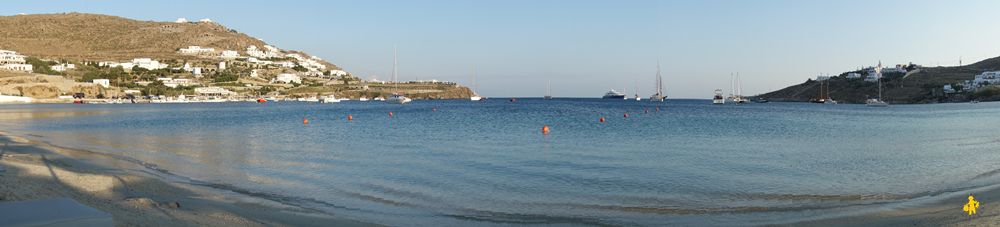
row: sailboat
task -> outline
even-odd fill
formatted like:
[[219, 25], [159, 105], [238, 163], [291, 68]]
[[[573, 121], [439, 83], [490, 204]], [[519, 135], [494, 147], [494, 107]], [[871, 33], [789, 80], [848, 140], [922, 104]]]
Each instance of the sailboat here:
[[551, 81], [550, 79], [547, 83], [546, 95], [543, 98], [543, 99], [550, 100], [553, 98], [551, 94]]
[[634, 99], [637, 101], [641, 101], [641, 97], [638, 94], [637, 82], [636, 81], [635, 90]]
[[386, 100], [386, 102], [396, 104], [404, 104], [413, 101], [409, 98], [404, 96], [402, 93], [398, 92], [398, 76], [397, 57], [397, 53], [396, 48], [394, 45], [393, 54], [393, 67], [392, 76], [393, 82], [395, 86], [396, 91], [389, 96]]
[[[482, 97], [475, 93], [477, 92], [473, 91], [472, 93], [473, 93], [471, 97], [470, 95], [470, 100], [473, 101], [478, 101], [482, 100]], [[474, 66], [472, 75], [473, 77], [473, 82], [475, 90], [478, 90], [478, 84], [476, 78], [476, 74]]]
[[730, 97], [731, 101], [735, 103], [736, 104], [741, 104], [750, 103], [750, 101], [742, 95], [742, 85], [740, 77], [738, 71], [735, 76], [734, 78], [731, 74], [732, 91], [736, 94], [731, 94]]
[[881, 78], [881, 62], [878, 63], [880, 64], [876, 67], [876, 71], [875, 75], [878, 81], [878, 97], [875, 99], [870, 99], [866, 100], [866, 106], [875, 107], [887, 107], [888, 103], [884, 102], [882, 99], [882, 94], [881, 96], [882, 91]]
[[663, 102], [666, 98], [667, 97], [663, 94], [662, 83], [662, 79], [660, 66], [659, 59], [657, 62], [656, 84], [656, 93], [654, 94], [650, 97], [650, 101], [657, 102]]

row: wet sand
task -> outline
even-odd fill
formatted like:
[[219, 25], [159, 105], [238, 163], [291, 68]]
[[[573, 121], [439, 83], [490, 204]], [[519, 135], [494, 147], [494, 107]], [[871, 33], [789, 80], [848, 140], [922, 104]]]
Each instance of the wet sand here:
[[0, 202], [32, 200], [61, 197], [68, 197], [88, 206], [110, 213], [113, 217], [116, 226], [376, 226], [371, 224], [340, 217], [335, 215], [224, 190], [191, 184], [145, 167], [141, 164], [94, 152], [53, 146], [0, 132], [0, 178]]

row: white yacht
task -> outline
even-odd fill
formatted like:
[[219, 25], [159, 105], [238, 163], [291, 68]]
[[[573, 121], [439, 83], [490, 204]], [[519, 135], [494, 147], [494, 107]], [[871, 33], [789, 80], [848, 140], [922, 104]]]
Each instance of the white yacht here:
[[472, 90], [472, 96], [470, 96], [470, 100], [473, 101], [481, 101], [482, 99], [482, 97], [478, 95], [475, 91], [476, 90], [478, 90], [478, 84], [476, 78], [476, 76], [475, 67], [473, 67], [472, 77], [473, 77], [474, 90]]
[[369, 99], [367, 97], [363, 96], [361, 97], [360, 97], [358, 101], [369, 101]]
[[385, 101], [387, 100], [383, 97], [380, 96], [378, 97], [373, 98], [373, 101]]
[[320, 99], [314, 96], [312, 97], [310, 97], [302, 99], [302, 101], [309, 102], [319, 102], [320, 100]]
[[717, 89], [714, 91], [713, 104], [725, 104], [725, 99], [723, 96], [723, 90], [721, 89]]
[[341, 102], [341, 99], [336, 98], [335, 95], [332, 94], [322, 98], [320, 101], [322, 103], [337, 103]]
[[387, 102], [395, 104], [404, 104], [412, 101], [411, 99], [399, 93], [394, 93], [387, 99], [386, 100]]

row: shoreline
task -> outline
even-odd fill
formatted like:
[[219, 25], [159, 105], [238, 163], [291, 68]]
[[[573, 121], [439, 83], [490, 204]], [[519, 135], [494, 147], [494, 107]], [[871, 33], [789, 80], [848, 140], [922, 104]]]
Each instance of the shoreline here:
[[161, 174], [140, 164], [109, 155], [91, 151], [60, 147], [0, 131], [0, 166], [5, 170], [0, 172], [0, 202], [22, 201], [66, 197], [112, 215], [116, 226], [188, 226], [192, 225], [207, 226], [379, 226], [374, 224], [349, 219], [335, 215], [230, 191], [188, 183]]

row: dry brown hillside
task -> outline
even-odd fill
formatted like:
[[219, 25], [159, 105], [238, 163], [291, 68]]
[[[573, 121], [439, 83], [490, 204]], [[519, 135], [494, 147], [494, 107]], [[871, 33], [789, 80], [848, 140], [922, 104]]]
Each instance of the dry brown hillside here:
[[[216, 23], [183, 23], [140, 21], [114, 16], [78, 13], [66, 13], [62, 14], [48, 14], [0, 16], [0, 49], [13, 50], [29, 56], [35, 56], [45, 58], [79, 60], [126, 60], [134, 58], [147, 57], [158, 59], [186, 59], [194, 57], [177, 54], [177, 49], [193, 45], [214, 48], [218, 50], [237, 50], [242, 53], [249, 44], [261, 47], [266, 44], [258, 39], [225, 27]], [[325, 63], [335, 68], [333, 64]]]

